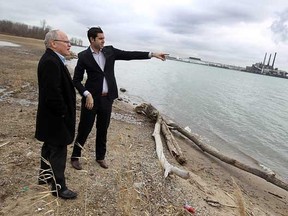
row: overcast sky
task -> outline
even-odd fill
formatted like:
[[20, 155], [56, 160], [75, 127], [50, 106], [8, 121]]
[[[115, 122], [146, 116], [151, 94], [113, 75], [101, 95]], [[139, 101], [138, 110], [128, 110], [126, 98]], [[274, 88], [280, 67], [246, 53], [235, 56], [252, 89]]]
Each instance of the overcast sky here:
[[193, 56], [209, 61], [244, 66], [263, 61], [265, 53], [267, 52], [267, 60], [271, 52], [271, 65], [275, 52], [277, 52], [275, 67], [288, 71], [288, 0], [240, 0], [236, 1], [230, 0], [105, 0], [99, 1], [95, 0], [75, 1], [64, 0], [60, 1], [52, 0], [0, 0], [0, 19], [24, 23], [30, 25], [41, 26], [41, 21], [45, 20], [47, 24], [54, 29], [60, 29], [67, 33], [69, 37], [75, 37], [83, 40], [85, 46], [89, 44], [86, 37], [87, 27], [101, 26], [105, 34], [106, 40], [106, 45], [112, 45], [117, 48], [127, 50], [164, 51], [174, 56], [185, 57]]

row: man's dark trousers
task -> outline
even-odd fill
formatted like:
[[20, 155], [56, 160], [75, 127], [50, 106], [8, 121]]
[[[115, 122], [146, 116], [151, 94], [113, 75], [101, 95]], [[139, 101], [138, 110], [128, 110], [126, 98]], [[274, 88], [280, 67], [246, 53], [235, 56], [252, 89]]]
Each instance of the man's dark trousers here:
[[[67, 147], [67, 145], [58, 145], [53, 143], [45, 142], [44, 141], [41, 151], [41, 156], [45, 159], [50, 163], [51, 167], [49, 165], [42, 160], [41, 161], [41, 171], [42, 169], [44, 175], [46, 174], [50, 174], [54, 175], [57, 184], [58, 184], [62, 187], [57, 189], [60, 190], [65, 190], [67, 189], [66, 185], [64, 172], [66, 167]], [[54, 180], [50, 179], [49, 178], [49, 182], [51, 182], [52, 186], [52, 190], [55, 190], [56, 188]], [[49, 171], [52, 167], [52, 173]]]
[[[85, 97], [82, 98], [81, 105], [81, 109], [80, 120], [78, 130], [78, 134], [75, 141], [83, 147], [86, 141], [88, 136], [92, 129], [95, 121], [96, 116], [96, 160], [104, 160], [106, 152], [107, 132], [109, 126], [112, 109], [113, 100], [109, 99], [109, 96], [102, 96], [94, 97], [93, 95], [94, 103], [93, 110], [89, 110], [85, 107], [86, 99]], [[81, 148], [76, 144], [74, 144], [73, 152], [72, 153], [71, 160], [78, 160], [81, 155]]]

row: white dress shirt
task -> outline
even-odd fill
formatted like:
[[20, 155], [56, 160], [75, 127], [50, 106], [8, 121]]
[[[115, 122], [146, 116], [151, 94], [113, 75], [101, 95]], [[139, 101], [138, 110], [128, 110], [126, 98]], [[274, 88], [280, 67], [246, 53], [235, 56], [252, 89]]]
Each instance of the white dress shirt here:
[[[90, 49], [92, 53], [93, 57], [103, 72], [104, 74], [104, 69], [106, 60], [104, 55], [102, 51], [100, 50], [97, 54], [90, 46]], [[107, 81], [104, 75], [103, 83], [102, 94], [108, 93], [108, 86]], [[85, 97], [90, 93], [90, 92], [86, 90], [84, 93], [83, 93]]]

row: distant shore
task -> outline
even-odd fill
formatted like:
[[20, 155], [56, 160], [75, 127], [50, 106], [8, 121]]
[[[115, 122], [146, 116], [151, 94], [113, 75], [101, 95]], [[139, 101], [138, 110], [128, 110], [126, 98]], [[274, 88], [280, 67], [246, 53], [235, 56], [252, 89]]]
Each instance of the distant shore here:
[[[288, 79], [288, 72], [281, 70], [271, 68], [269, 69], [262, 70], [258, 68], [255, 68], [255, 65], [259, 64], [262, 65], [259, 63], [251, 65], [253, 66], [248, 66], [244, 67], [226, 64], [219, 63], [213, 62], [204, 61], [199, 58], [184, 58], [186, 59], [173, 57], [168, 57], [168, 59], [176, 61], [187, 63], [197, 64], [206, 66], [219, 68], [231, 70], [238, 70], [236, 71], [251, 73], [261, 75], [276, 77], [281, 78]], [[264, 69], [264, 66], [260, 67], [262, 68], [263, 67]]]

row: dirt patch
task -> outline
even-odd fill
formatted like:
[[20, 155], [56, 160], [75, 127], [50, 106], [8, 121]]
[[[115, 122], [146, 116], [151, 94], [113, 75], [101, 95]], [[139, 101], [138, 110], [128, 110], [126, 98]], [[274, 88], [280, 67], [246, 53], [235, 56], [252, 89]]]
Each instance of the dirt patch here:
[[[243, 200], [247, 215], [287, 215], [287, 192], [272, 185], [259, 178], [223, 163], [199, 150], [194, 144], [179, 135], [175, 134], [177, 140], [187, 160], [187, 165], [181, 166], [165, 151], [165, 155], [170, 163], [190, 172], [192, 178], [185, 180], [173, 175], [164, 179], [162, 170], [156, 154], [154, 141], [152, 136], [154, 124], [145, 117], [135, 113], [132, 105], [116, 100], [114, 104], [111, 124], [109, 130], [107, 160], [109, 164], [109, 170], [102, 169], [95, 161], [95, 128], [90, 135], [85, 147], [81, 161], [84, 168], [83, 172], [72, 169], [68, 159], [66, 170], [67, 186], [79, 193], [77, 199], [67, 201], [55, 198], [51, 195], [49, 186], [37, 186], [37, 176], [40, 163], [40, 155], [41, 143], [34, 138], [36, 108], [37, 110], [37, 83], [36, 70], [38, 61], [44, 51], [43, 41], [9, 36], [0, 35], [0, 40], [15, 43], [21, 47], [1, 47], [0, 58], [1, 65], [0, 72], [0, 114], [1, 118], [0, 135], [0, 187], [0, 215], [87, 215], [192, 215], [182, 207], [186, 202], [197, 210], [194, 215], [228, 216], [241, 215], [238, 200]], [[77, 116], [79, 120], [80, 96], [77, 100]], [[71, 156], [72, 146], [68, 146], [68, 156]]]

